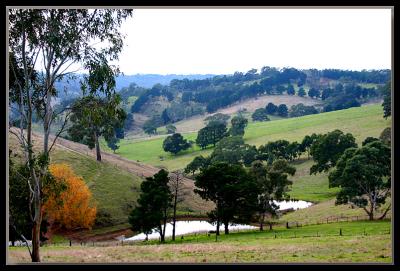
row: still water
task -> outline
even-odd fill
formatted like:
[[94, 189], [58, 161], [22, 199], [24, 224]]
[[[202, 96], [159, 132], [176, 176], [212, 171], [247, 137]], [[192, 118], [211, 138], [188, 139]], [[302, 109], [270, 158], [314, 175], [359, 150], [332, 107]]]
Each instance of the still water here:
[[[216, 225], [213, 225], [206, 221], [176, 221], [176, 236], [181, 235], [198, 232], [216, 231]], [[304, 201], [298, 200], [300, 201], [287, 201], [275, 202], [280, 208], [280, 210], [284, 210], [292, 208], [295, 210], [300, 209], [306, 208], [312, 205], [312, 203]], [[256, 229], [259, 227], [253, 227], [255, 226], [237, 224], [235, 225], [229, 224], [229, 230], [241, 230]], [[142, 233], [132, 237], [124, 239], [124, 241], [129, 241], [144, 240], [146, 237], [146, 235]], [[165, 237], [172, 237], [172, 224], [167, 223], [166, 228]], [[159, 233], [153, 230], [153, 233], [148, 235], [148, 239], [159, 239]], [[220, 229], [223, 231], [224, 226], [222, 225]]]

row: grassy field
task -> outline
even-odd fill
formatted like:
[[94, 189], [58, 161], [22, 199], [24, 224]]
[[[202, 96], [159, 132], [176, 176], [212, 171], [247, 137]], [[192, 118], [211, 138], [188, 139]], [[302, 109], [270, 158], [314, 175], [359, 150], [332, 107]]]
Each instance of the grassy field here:
[[[165, 262], [208, 263], [302, 263], [390, 263], [392, 259], [391, 222], [387, 221], [359, 221], [357, 222], [347, 222], [287, 229], [282, 228], [263, 232], [256, 231], [236, 232], [226, 235], [222, 234], [215, 243], [215, 236], [208, 237], [204, 234], [188, 235], [174, 243], [168, 239], [166, 244], [161, 245], [154, 241], [150, 241], [146, 243], [140, 242], [118, 246], [99, 247], [63, 246], [59, 245], [42, 247], [41, 252], [43, 262], [65, 262], [70, 263], [91, 262], [104, 263], [119, 262]], [[29, 262], [29, 256], [25, 247], [9, 248], [9, 256], [10, 262]], [[341, 228], [343, 236], [338, 235]]]
[[[352, 133], [356, 138], [359, 144], [368, 136], [378, 137], [383, 129], [391, 125], [391, 118], [384, 120], [382, 106], [377, 104], [343, 110], [299, 117], [265, 122], [251, 122], [246, 129], [244, 138], [246, 143], [258, 146], [274, 140], [283, 139], [291, 141], [300, 141], [307, 135], [314, 133], [325, 133], [337, 129]], [[201, 155], [205, 156], [211, 153], [211, 149], [205, 150], [201, 150], [196, 146], [175, 156], [169, 153], [164, 152], [162, 148], [162, 144], [165, 137], [158, 137], [139, 141], [121, 140], [120, 147], [115, 153], [132, 160], [137, 160], [157, 166], [165, 167], [170, 170], [181, 169], [185, 167], [196, 156]], [[183, 134], [186, 139], [194, 141], [197, 135], [196, 131], [192, 133]], [[105, 145], [103, 142], [103, 150], [111, 151]]]

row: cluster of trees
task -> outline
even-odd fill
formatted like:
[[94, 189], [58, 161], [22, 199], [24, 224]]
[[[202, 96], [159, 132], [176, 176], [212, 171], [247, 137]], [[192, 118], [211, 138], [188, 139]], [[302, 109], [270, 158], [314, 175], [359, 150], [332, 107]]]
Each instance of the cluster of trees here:
[[319, 113], [317, 109], [313, 106], [307, 106], [301, 103], [299, 103], [299, 104], [291, 106], [290, 110], [289, 111], [289, 116], [292, 117], [298, 117], [313, 114], [317, 114]]
[[[362, 208], [368, 215], [371, 221], [374, 219], [374, 214], [386, 201], [387, 197], [391, 195], [391, 150], [387, 140], [384, 140], [386, 132], [383, 132], [380, 139], [369, 137], [364, 140], [361, 147], [358, 147], [353, 136], [349, 133], [345, 134], [341, 130], [336, 130], [322, 135], [312, 144], [310, 152], [315, 163], [310, 169], [310, 174], [315, 174], [319, 172], [327, 172], [333, 168], [328, 175], [330, 187], [341, 187], [337, 197], [336, 204], [343, 204], [350, 203], [355, 206]], [[390, 209], [390, 203], [380, 218], [384, 217]]]
[[146, 89], [138, 98], [134, 103], [131, 108], [131, 113], [135, 113], [140, 112], [141, 109], [144, 104], [152, 97], [156, 97], [163, 96], [167, 97], [168, 100], [171, 101], [175, 98], [174, 97], [173, 93], [168, 90], [167, 86], [162, 85], [160, 84], [156, 84], [150, 89]]
[[361, 82], [370, 83], [382, 84], [390, 80], [391, 74], [391, 70], [374, 70], [366, 71], [368, 70], [356, 71], [343, 70], [333, 69], [325, 69], [321, 71], [321, 77], [338, 80], [342, 78], [347, 78], [352, 80]]
[[174, 172], [171, 174], [163, 169], [151, 177], [147, 177], [146, 180], [141, 183], [141, 193], [138, 200], [138, 206], [132, 210], [129, 216], [129, 222], [133, 231], [137, 231], [142, 232], [147, 235], [152, 233], [154, 229], [160, 234], [160, 241], [165, 242], [165, 231], [167, 222], [172, 219], [173, 230], [172, 239], [175, 240], [176, 212], [178, 204], [183, 201], [186, 191], [184, 191], [182, 174], [179, 172]]
[[277, 115], [283, 117], [287, 117], [288, 113], [288, 109], [286, 105], [285, 104], [281, 104], [278, 106], [270, 102], [270, 103], [267, 104], [265, 108], [267, 114], [272, 115]]

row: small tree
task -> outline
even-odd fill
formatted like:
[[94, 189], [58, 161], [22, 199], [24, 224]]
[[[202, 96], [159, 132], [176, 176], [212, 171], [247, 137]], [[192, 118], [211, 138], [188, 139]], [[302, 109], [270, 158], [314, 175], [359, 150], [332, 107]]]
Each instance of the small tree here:
[[213, 201], [216, 206], [214, 210], [208, 214], [211, 219], [216, 222], [217, 227], [216, 234], [219, 235], [219, 228], [221, 221], [225, 226], [225, 234], [229, 234], [228, 226], [230, 222], [249, 221], [252, 215], [254, 214], [257, 203], [257, 187], [254, 180], [241, 165], [231, 165], [227, 163], [216, 163], [205, 169], [196, 177], [195, 184], [196, 188], [194, 191], [204, 199]]
[[183, 179], [182, 173], [179, 171], [177, 171], [172, 173], [169, 179], [169, 186], [173, 197], [172, 204], [173, 211], [172, 222], [173, 229], [172, 230], [172, 240], [175, 241], [176, 218], [177, 205], [181, 202], [185, 201], [184, 200], [185, 193]]
[[228, 135], [226, 126], [223, 122], [217, 121], [210, 121], [207, 126], [199, 130], [196, 140], [196, 144], [200, 146], [203, 149], [207, 147], [207, 146], [211, 144], [215, 147], [215, 144], [224, 137]]
[[266, 109], [267, 114], [273, 115], [277, 112], [278, 106], [277, 106], [270, 102], [271, 103], [268, 103], [265, 109]]
[[233, 136], [238, 136], [236, 135], [243, 136], [245, 132], [245, 127], [247, 126], [248, 122], [248, 120], [242, 116], [236, 116], [231, 119], [232, 128], [231, 126], [230, 130], [230, 134]]
[[176, 127], [173, 125], [172, 124], [168, 124], [166, 127], [168, 135], [169, 134], [174, 134], [176, 131]]
[[303, 97], [307, 94], [306, 93], [304, 89], [305, 88], [299, 88], [298, 92], [298, 96]]
[[[336, 169], [329, 174], [329, 183], [330, 187], [340, 187], [340, 191], [337, 196], [336, 204], [345, 204], [349, 202], [363, 209], [368, 215], [370, 220], [374, 220], [374, 213], [381, 205], [385, 203], [386, 199], [391, 194], [391, 150], [385, 143], [379, 141], [373, 141], [359, 148], [348, 148], [343, 154], [337, 162]], [[389, 205], [381, 218], [385, 216], [392, 205]]]
[[291, 166], [284, 160], [276, 160], [271, 166], [265, 165], [260, 161], [254, 161], [250, 170], [250, 173], [257, 182], [259, 193], [257, 197], [258, 201], [258, 207], [260, 227], [260, 231], [262, 231], [265, 218], [268, 213], [271, 217], [276, 216], [279, 206], [273, 202], [290, 199], [287, 193], [292, 182], [288, 178], [288, 174], [293, 176], [297, 169]]
[[169, 180], [168, 176], [168, 172], [162, 169], [152, 177], [147, 177], [145, 181], [142, 182], [141, 187], [141, 193], [138, 202], [138, 206], [134, 209], [132, 211], [129, 217], [129, 221], [134, 231], [140, 230], [147, 234], [151, 233], [153, 228], [156, 228], [160, 235], [161, 242], [165, 242], [165, 232], [168, 216], [168, 211], [171, 206], [173, 197], [168, 184]]
[[115, 136], [113, 136], [107, 141], [107, 145], [113, 152], [115, 155], [115, 151], [120, 148], [119, 147], [117, 144], [119, 143], [120, 139]]
[[108, 98], [102, 98], [91, 95], [77, 100], [73, 105], [71, 119], [72, 125], [68, 128], [68, 133], [72, 140], [80, 142], [87, 145], [91, 149], [95, 148], [97, 161], [101, 161], [101, 155], [99, 139], [100, 136], [104, 136], [106, 141], [115, 141], [116, 134], [114, 129], [117, 127], [122, 127], [126, 116], [126, 114], [122, 108], [118, 107], [120, 100], [119, 95], [113, 95]]
[[191, 146], [189, 142], [188, 143], [186, 139], [184, 139], [182, 135], [178, 133], [176, 133], [171, 136], [166, 137], [166, 138], [163, 143], [163, 147], [164, 151], [169, 152], [170, 152], [175, 155], [179, 152], [187, 149]]
[[252, 115], [252, 117], [253, 121], [269, 121], [270, 119], [268, 117], [266, 110], [263, 108], [260, 108], [256, 109]]
[[157, 126], [152, 122], [154, 121], [149, 120], [144, 123], [143, 128], [144, 132], [150, 135], [153, 135], [157, 133]]
[[277, 113], [278, 115], [283, 117], [287, 117], [288, 115], [288, 109], [286, 105], [285, 104], [281, 104], [278, 106]]
[[[58, 182], [65, 182], [67, 188], [59, 195], [50, 194], [46, 202], [43, 206], [44, 211], [49, 221], [53, 221], [59, 223], [59, 225], [67, 229], [73, 229], [78, 227], [91, 229], [95, 221], [97, 209], [93, 200], [91, 192], [81, 176], [76, 176], [71, 167], [65, 164], [52, 164], [49, 168], [50, 172]], [[59, 200], [62, 204], [58, 204]]]
[[336, 129], [336, 130], [320, 136], [311, 146], [310, 153], [316, 163], [310, 168], [310, 174], [315, 174], [318, 172], [327, 171], [331, 168], [335, 166], [337, 162], [346, 149], [351, 148], [356, 148], [357, 144], [355, 143], [355, 139], [352, 134], [349, 133], [345, 134], [341, 131]]
[[289, 84], [287, 90], [287, 94], [290, 95], [295, 95], [295, 90], [293, 86], [294, 85]]
[[312, 98], [319, 98], [320, 96], [320, 91], [314, 88], [311, 88], [308, 92], [308, 96]]
[[189, 163], [185, 168], [184, 172], [187, 173], [192, 173], [193, 176], [197, 170], [200, 170], [206, 168], [210, 163], [210, 159], [208, 158], [204, 158], [204, 157], [200, 155], [195, 157], [192, 162]]

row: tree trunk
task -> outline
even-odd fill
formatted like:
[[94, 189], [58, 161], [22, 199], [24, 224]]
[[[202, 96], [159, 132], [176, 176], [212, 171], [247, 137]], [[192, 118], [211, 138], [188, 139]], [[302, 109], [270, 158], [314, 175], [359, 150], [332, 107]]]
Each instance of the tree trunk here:
[[172, 240], [175, 241], [175, 234], [176, 220], [176, 216], [177, 200], [177, 189], [176, 187], [175, 193], [173, 209], [173, 223], [172, 236]]
[[97, 161], [101, 161], [101, 155], [99, 141], [97, 133], [95, 131], [95, 141], [96, 153], [96, 157]]
[[220, 235], [220, 231], [219, 233], [220, 227], [219, 218], [217, 218], [217, 224], [216, 231], [216, 235]]
[[270, 221], [269, 225], [269, 229], [272, 230], [272, 223]]
[[225, 234], [229, 234], [229, 227], [228, 229], [229, 222], [224, 222], [224, 227], [225, 227], [224, 231], [225, 229]]
[[40, 262], [40, 252], [39, 254], [40, 248], [40, 221], [35, 221], [33, 222], [32, 237], [32, 254], [31, 256], [32, 262]]
[[368, 213], [369, 217], [369, 220], [374, 220], [374, 218], [373, 211], [372, 211]]
[[260, 220], [260, 231], [263, 231], [263, 227], [264, 223], [265, 214], [263, 213]]

